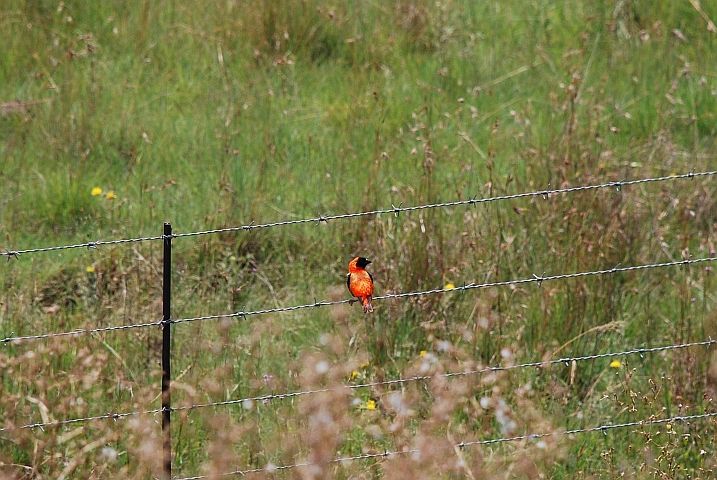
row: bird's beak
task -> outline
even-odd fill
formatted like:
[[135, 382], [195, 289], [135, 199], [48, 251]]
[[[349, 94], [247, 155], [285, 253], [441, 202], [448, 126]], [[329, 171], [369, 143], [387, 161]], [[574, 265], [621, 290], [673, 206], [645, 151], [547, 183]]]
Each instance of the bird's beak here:
[[371, 260], [366, 259], [366, 263], [367, 265], [373, 262], [369, 261]]

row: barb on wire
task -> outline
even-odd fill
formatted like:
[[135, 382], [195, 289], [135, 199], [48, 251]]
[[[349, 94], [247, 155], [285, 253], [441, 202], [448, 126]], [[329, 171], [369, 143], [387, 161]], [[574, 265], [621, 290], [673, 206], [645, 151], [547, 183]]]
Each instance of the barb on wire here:
[[[685, 416], [678, 416], [661, 419], [651, 419], [615, 424], [607, 424], [588, 428], [551, 432], [544, 432], [485, 440], [461, 442], [438, 448], [464, 448], [470, 446], [487, 445], [492, 444], [525, 440], [534, 441], [541, 438], [552, 436], [567, 436], [586, 433], [602, 432], [606, 434], [610, 430], [633, 427], [657, 425], [668, 423], [688, 422], [710, 418], [717, 416], [716, 412]], [[174, 480], [199, 480], [203, 479], [238, 475], [242, 476], [253, 473], [269, 473], [296, 468], [314, 465], [311, 461], [287, 465], [277, 466], [271, 464], [266, 467], [243, 470], [237, 470], [220, 474], [204, 475], [178, 478]], [[420, 453], [418, 448], [390, 451], [386, 450], [381, 453], [372, 453], [331, 459], [327, 463], [331, 464], [373, 459], [387, 458], [393, 456]]]
[[[540, 286], [543, 282], [573, 278], [610, 274], [680, 265], [686, 265], [704, 262], [717, 261], [717, 256], [695, 259], [687, 259], [678, 261], [623, 267], [615, 267], [608, 269], [547, 276], [538, 276], [534, 274], [529, 278], [479, 284], [472, 283], [456, 288], [439, 288], [431, 290], [390, 294], [374, 297], [374, 301], [379, 300], [396, 299], [459, 291], [463, 292], [474, 289], [480, 289], [530, 283], [535, 283]], [[242, 311], [230, 313], [184, 318], [171, 319], [171, 323], [176, 324], [227, 318], [242, 318], [273, 313], [282, 313], [304, 309], [348, 303], [353, 303], [355, 298], [335, 301], [317, 301], [307, 304], [250, 311], [246, 311], [246, 306]], [[90, 329], [81, 329], [65, 332], [13, 337], [6, 337], [3, 342], [43, 339], [48, 338], [110, 331], [162, 325], [168, 321], [161, 320], [156, 322]]]
[[321, 222], [325, 223], [329, 223], [327, 222], [331, 219], [330, 216], [324, 216], [319, 214], [319, 216], [315, 219], [317, 223], [316, 224], [317, 227]]
[[12, 331], [9, 336], [5, 336], [2, 340], [0, 340], [3, 344], [7, 344], [13, 336], [14, 335], [14, 331]]
[[0, 251], [0, 254], [8, 256], [7, 257], [7, 258], [8, 263], [12, 258], [19, 259], [19, 257], [21, 254], [21, 252], [6, 250], [6, 252], [2, 253]]
[[549, 182], [546, 189], [542, 192], [541, 191], [541, 196], [542, 194], [544, 200], [548, 200], [551, 192], [550, 189], [551, 183]]
[[[550, 184], [543, 190], [498, 196], [477, 199], [477, 195], [469, 199], [456, 201], [406, 207], [396, 206], [392, 204], [392, 208], [361, 212], [333, 215], [320, 215], [315, 218], [311, 218], [254, 225], [254, 220], [246, 225], [241, 226], [173, 234], [172, 238], [188, 237], [275, 227], [308, 223], [326, 223], [331, 220], [335, 220], [394, 213], [397, 217], [399, 212], [407, 212], [419, 210], [457, 206], [533, 197], [540, 195], [547, 199], [554, 194], [570, 193], [614, 187], [619, 191], [622, 187], [646, 183], [710, 176], [717, 175], [717, 171], [694, 172], [694, 170], [689, 173], [599, 184], [554, 189], [550, 189]], [[78, 248], [95, 248], [99, 246], [160, 240], [164, 239], [164, 235], [91, 242], [69, 245], [0, 252], [0, 256], [12, 257], [17, 258], [22, 254], [54, 251]]]

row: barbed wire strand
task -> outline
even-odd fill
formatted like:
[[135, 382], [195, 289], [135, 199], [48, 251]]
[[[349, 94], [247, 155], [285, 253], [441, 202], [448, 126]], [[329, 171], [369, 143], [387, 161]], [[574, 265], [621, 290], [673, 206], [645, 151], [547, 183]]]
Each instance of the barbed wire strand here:
[[[97, 420], [108, 419], [117, 420], [133, 416], [162, 413], [162, 408], [150, 410], [138, 411], [119, 413], [110, 413], [101, 415], [79, 418], [29, 424], [18, 427], [16, 428], [20, 430], [25, 429], [29, 429], [57, 427], [67, 425]], [[5, 427], [0, 429], [0, 432], [10, 430], [10, 428]]]
[[[545, 276], [534, 275], [529, 278], [479, 284], [472, 283], [452, 288], [441, 288], [423, 291], [390, 294], [374, 297], [374, 301], [403, 298], [452, 292], [452, 293], [470, 290], [530, 283], [537, 283], [540, 287], [543, 282], [550, 281], [640, 270], [692, 264], [715, 261], [717, 257], [707, 257], [703, 258], [624, 267], [614, 267], [610, 269]], [[314, 303], [284, 307], [212, 315], [164, 320], [154, 322], [88, 329], [78, 329], [68, 332], [50, 333], [22, 336], [10, 336], [0, 339], [0, 343], [17, 342], [64, 336], [68, 336], [147, 327], [174, 323], [175, 324], [227, 318], [244, 317], [276, 313], [288, 312], [302, 309], [356, 302], [355, 298], [335, 301], [315, 301]]]
[[[708, 340], [695, 342], [654, 347], [647, 347], [615, 352], [563, 358], [545, 361], [524, 363], [514, 365], [486, 367], [457, 372], [450, 372], [428, 375], [423, 375], [399, 379], [344, 385], [339, 387], [325, 388], [278, 394], [275, 393], [238, 399], [207, 403], [187, 405], [171, 408], [171, 411], [184, 411], [212, 407], [261, 402], [264, 403], [273, 400], [283, 400], [297, 397], [346, 389], [351, 390], [389, 386], [427, 380], [435, 378], [448, 378], [534, 367], [546, 367], [558, 364], [564, 364], [569, 365], [573, 362], [578, 362], [606, 358], [613, 358], [636, 354], [640, 355], [678, 349], [700, 346], [709, 347], [717, 342], [710, 337]], [[42, 428], [102, 419], [119, 419], [131, 416], [161, 413], [162, 409], [149, 410], [120, 413], [112, 413], [96, 416], [24, 425], [17, 428], [22, 429]], [[0, 431], [6, 430], [0, 427]]]
[[8, 261], [12, 258], [17, 258], [21, 255], [25, 254], [34, 253], [56, 251], [81, 248], [94, 249], [100, 246], [143, 242], [150, 241], [163, 240], [164, 235], [160, 235], [158, 236], [141, 237], [135, 238], [119, 239], [103, 241], [93, 241], [84, 243], [49, 247], [35, 248], [15, 251], [9, 250], [0, 253], [0, 256], [4, 256], [8, 257]]
[[434, 208], [441, 208], [464, 205], [471, 205], [513, 199], [542, 196], [546, 197], [554, 194], [571, 193], [595, 189], [610, 188], [619, 189], [623, 187], [645, 183], [705, 176], [716, 175], [717, 171], [707, 171], [703, 172], [692, 172], [685, 174], [674, 175], [626, 181], [618, 181], [601, 184], [553, 189], [483, 198], [472, 197], [471, 199], [407, 207], [394, 206], [390, 209], [382, 209], [364, 212], [334, 215], [320, 216], [316, 218], [296, 220], [259, 225], [248, 225], [240, 227], [233, 227], [180, 234], [175, 235], [175, 237], [183, 237], [228, 232], [258, 228], [267, 228], [294, 224], [327, 222], [331, 220], [343, 219], [383, 214], [406, 212]]
[[153, 326], [157, 326], [161, 327], [165, 322], [161, 319], [160, 321], [136, 324], [122, 325], [117, 326], [101, 327], [90, 329], [76, 329], [71, 331], [22, 336], [8, 336], [0, 340], [0, 343], [6, 344], [10, 342], [15, 343], [19, 343], [23, 341], [35, 340], [69, 336], [77, 336], [87, 334], [99, 333], [147, 327]]
[[[707, 257], [703, 258], [624, 267], [614, 267], [610, 269], [545, 276], [534, 275], [530, 278], [511, 280], [478, 284], [472, 283], [450, 288], [440, 288], [423, 291], [400, 293], [373, 297], [373, 301], [403, 298], [452, 292], [451, 293], [477, 289], [532, 283], [540, 285], [544, 282], [558, 280], [624, 272], [655, 268], [662, 268], [670, 266], [687, 265], [703, 262], [716, 261], [717, 257]], [[184, 318], [172, 319], [170, 323], [183, 323], [235, 317], [246, 317], [250, 316], [293, 311], [301, 309], [342, 304], [357, 301], [352, 299], [333, 301], [315, 301], [314, 303], [287, 307], [279, 307], [260, 310]]]
[[[601, 432], [605, 434], [611, 430], [631, 427], [688, 422], [709, 418], [717, 417], [717, 412], [708, 413], [685, 416], [678, 416], [661, 419], [651, 419], [615, 424], [606, 424], [594, 427], [561, 431], [530, 434], [485, 440], [462, 442], [451, 445], [447, 448], [463, 448], [471, 446], [485, 445], [526, 440], [531, 441], [551, 436], [562, 436]], [[228, 476], [245, 475], [255, 473], [269, 473], [307, 466], [316, 465], [310, 461], [288, 465], [278, 466], [270, 465], [266, 467], [228, 472], [220, 474], [202, 475], [190, 477], [174, 478], [174, 480], [197, 480]], [[414, 448], [406, 450], [364, 454], [346, 457], [339, 457], [328, 461], [329, 464], [350, 462], [359, 460], [376, 459], [408, 454], [420, 453], [419, 449]]]
[[[717, 171], [692, 172], [672, 175], [631, 180], [616, 181], [600, 184], [553, 189], [547, 188], [543, 190], [483, 198], [477, 198], [477, 195], [470, 199], [406, 207], [392, 205], [391, 209], [380, 209], [371, 211], [343, 214], [321, 216], [311, 218], [260, 224], [251, 223], [241, 226], [182, 233], [171, 234], [171, 238], [177, 238], [260, 229], [299, 224], [314, 223], [318, 224], [330, 221], [392, 213], [396, 215], [402, 212], [466, 205], [474, 205], [491, 202], [541, 196], [547, 198], [552, 195], [607, 188], [615, 188], [619, 190], [624, 187], [654, 182], [683, 179], [691, 179], [716, 175]], [[100, 246], [160, 240], [164, 239], [164, 235], [91, 242], [69, 245], [27, 249], [23, 250], [8, 250], [0, 252], [0, 256], [6, 256], [9, 260], [24, 254], [82, 248], [96, 248]]]
[[655, 347], [638, 348], [624, 351], [563, 358], [545, 361], [524, 363], [513, 365], [486, 367], [457, 372], [449, 372], [438, 374], [416, 376], [407, 378], [364, 383], [331, 388], [326, 388], [279, 394], [270, 394], [211, 403], [187, 405], [173, 408], [173, 411], [192, 410], [201, 408], [237, 404], [243, 404], [247, 402], [267, 402], [275, 399], [282, 400], [296, 397], [346, 389], [352, 390], [366, 388], [372, 388], [428, 380], [435, 378], [448, 378], [475, 375], [479, 374], [520, 369], [534, 367], [546, 367], [558, 364], [565, 364], [570, 365], [573, 361], [578, 362], [606, 358], [613, 358], [636, 354], [640, 355], [664, 351], [700, 346], [709, 347], [717, 342], [710, 337], [708, 340], [688, 343]]

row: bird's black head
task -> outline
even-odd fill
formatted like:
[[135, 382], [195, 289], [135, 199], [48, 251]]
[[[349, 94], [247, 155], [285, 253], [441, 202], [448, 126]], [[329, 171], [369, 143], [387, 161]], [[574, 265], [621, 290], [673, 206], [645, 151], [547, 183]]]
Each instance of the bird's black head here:
[[361, 268], [364, 268], [369, 264], [372, 262], [368, 259], [363, 257], [359, 257], [357, 262], [356, 265]]

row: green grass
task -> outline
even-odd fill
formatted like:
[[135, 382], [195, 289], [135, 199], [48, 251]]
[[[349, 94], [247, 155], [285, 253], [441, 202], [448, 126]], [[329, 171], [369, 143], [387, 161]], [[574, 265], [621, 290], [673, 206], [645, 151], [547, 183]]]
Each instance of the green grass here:
[[[717, 39], [704, 18], [717, 19], [716, 4], [660, 1], [534, 2], [407, 1], [325, 4], [317, 1], [141, 2], [10, 2], [0, 6], [0, 248], [11, 250], [161, 234], [162, 222], [170, 221], [176, 233], [500, 195], [714, 169], [717, 101]], [[173, 414], [174, 474], [180, 477], [417, 448], [422, 455], [321, 465], [313, 478], [620, 478], [709, 478], [714, 476], [714, 419], [625, 429], [453, 450], [450, 444], [714, 411], [714, 351], [692, 348], [553, 366], [310, 395], [261, 403], [183, 410]], [[371, 317], [345, 305], [173, 326], [174, 405], [182, 406], [436, 373], [619, 351], [717, 338], [712, 264], [698, 264], [376, 302]], [[346, 299], [345, 268], [352, 255], [370, 256], [378, 295], [524, 278], [711, 256], [716, 244], [714, 179], [706, 177], [516, 200], [174, 239], [173, 317], [180, 318]], [[3, 345], [0, 357], [1, 472], [10, 478], [151, 478], [159, 473], [159, 418], [149, 414], [42, 429], [16, 429], [29, 423], [159, 408], [161, 330], [146, 328]], [[0, 335], [15, 336], [158, 321], [161, 315], [161, 242], [25, 254], [0, 266]], [[298, 478], [297, 469], [271, 475]]]

